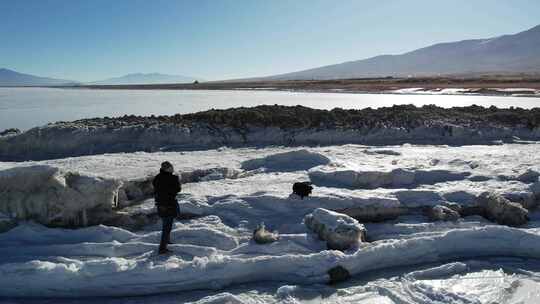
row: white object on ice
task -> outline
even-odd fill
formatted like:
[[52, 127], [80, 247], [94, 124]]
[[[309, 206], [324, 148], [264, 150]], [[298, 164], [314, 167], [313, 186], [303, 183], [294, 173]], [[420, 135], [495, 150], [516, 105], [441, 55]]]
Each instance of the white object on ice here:
[[483, 192], [478, 198], [478, 203], [479, 207], [483, 208], [486, 217], [491, 220], [495, 221], [500, 224], [512, 226], [519, 226], [528, 222], [528, 211], [519, 204], [517, 203], [511, 202], [502, 196], [487, 192]]
[[366, 230], [364, 226], [354, 219], [347, 215], [335, 212], [322, 208], [317, 208], [312, 213], [305, 216], [304, 221], [307, 227], [318, 235], [320, 239], [325, 240], [329, 249], [345, 250], [356, 246], [358, 243], [366, 240]]
[[116, 203], [118, 193], [121, 183], [115, 180], [81, 175], [77, 173], [65, 172], [53, 166], [39, 166], [19, 167], [0, 171], [0, 212], [19, 220], [35, 220], [45, 225], [60, 226], [83, 226], [94, 223], [96, 219], [103, 220]]
[[253, 240], [258, 244], [266, 244], [274, 242], [278, 240], [279, 236], [277, 233], [266, 230], [264, 223], [264, 222], [257, 226], [257, 227], [254, 231], [253, 236]]

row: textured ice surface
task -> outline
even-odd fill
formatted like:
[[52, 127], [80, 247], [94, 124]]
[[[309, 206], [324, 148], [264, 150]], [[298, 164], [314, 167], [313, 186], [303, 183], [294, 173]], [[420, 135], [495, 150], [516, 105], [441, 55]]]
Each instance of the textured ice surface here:
[[[182, 211], [198, 217], [176, 222], [172, 234], [174, 255], [156, 256], [160, 226], [154, 217], [153, 200], [147, 199], [115, 212], [125, 212], [126, 217], [143, 217], [147, 222], [137, 230], [101, 225], [75, 229], [48, 228], [36, 223], [24, 222], [0, 235], [0, 296], [35, 297], [64, 297], [145, 295], [132, 301], [172, 303], [186, 302], [209, 303], [353, 302], [358, 303], [515, 303], [538, 303], [538, 267], [536, 259], [540, 258], [540, 213], [531, 211], [528, 225], [517, 229], [498, 225], [479, 216], [468, 216], [452, 222], [430, 222], [422, 213], [423, 208], [454, 202], [466, 208], [475, 207], [479, 194], [489, 191], [532, 209], [538, 201], [538, 183], [534, 172], [540, 172], [539, 143], [490, 146], [399, 146], [373, 147], [352, 145], [311, 148], [224, 149], [177, 153], [169, 152], [112, 154], [25, 163], [0, 163], [0, 175], [12, 170], [47, 165], [55, 172], [68, 172], [105, 179], [134, 180], [154, 175], [161, 161], [170, 160], [180, 172], [199, 172], [216, 168], [229, 168], [234, 176], [223, 174], [218, 178], [194, 178], [183, 186], [183, 191], [178, 197]], [[325, 242], [317, 239], [303, 224], [303, 218], [318, 207], [372, 219], [382, 215], [394, 215], [394, 219], [381, 222], [364, 222], [370, 242], [344, 252], [327, 250]], [[311, 173], [322, 168], [330, 172], [346, 167], [355, 172], [389, 172], [400, 170], [414, 173], [415, 182], [405, 185], [381, 184], [369, 187], [349, 187], [335, 184], [331, 178], [315, 187], [313, 196], [300, 200], [289, 197], [293, 182], [310, 179]], [[263, 221], [269, 230], [279, 232], [281, 238], [270, 244], [256, 244], [252, 239], [253, 230]], [[339, 265], [344, 267], [354, 276], [352, 281], [336, 286], [327, 286], [328, 270]], [[307, 166], [286, 165], [298, 155], [316, 160], [327, 158], [329, 163], [312, 162]], [[22, 182], [7, 189], [30, 189]], [[255, 159], [256, 166], [242, 169], [242, 165]], [[107, 298], [111, 304], [131, 300]], [[503, 256], [507, 259], [492, 260], [491, 256]], [[416, 176], [422, 176], [421, 183], [416, 181]]]
[[0, 171], [0, 211], [13, 218], [24, 220], [34, 220], [47, 225], [66, 226], [83, 226], [96, 223], [93, 219], [97, 217], [105, 217], [117, 202], [118, 192], [121, 183], [111, 179], [107, 179], [70, 172], [66, 172], [54, 167], [43, 165], [18, 167]]

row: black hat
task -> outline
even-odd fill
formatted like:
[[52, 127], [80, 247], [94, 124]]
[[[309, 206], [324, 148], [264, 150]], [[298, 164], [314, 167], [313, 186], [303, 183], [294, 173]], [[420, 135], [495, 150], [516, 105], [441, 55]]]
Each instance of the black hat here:
[[161, 163], [161, 170], [166, 172], [173, 173], [174, 169], [172, 164], [170, 162], [166, 161]]

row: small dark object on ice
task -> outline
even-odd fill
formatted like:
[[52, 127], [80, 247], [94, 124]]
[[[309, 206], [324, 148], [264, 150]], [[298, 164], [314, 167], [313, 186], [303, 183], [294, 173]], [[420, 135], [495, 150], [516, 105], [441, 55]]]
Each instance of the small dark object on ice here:
[[301, 197], [301, 199], [308, 196], [312, 193], [313, 187], [311, 182], [297, 182], [293, 184], [293, 193]]
[[339, 265], [333, 268], [331, 268], [328, 272], [329, 277], [330, 275], [330, 279], [329, 284], [333, 284], [341, 282], [348, 280], [351, 276], [348, 270], [340, 265]]

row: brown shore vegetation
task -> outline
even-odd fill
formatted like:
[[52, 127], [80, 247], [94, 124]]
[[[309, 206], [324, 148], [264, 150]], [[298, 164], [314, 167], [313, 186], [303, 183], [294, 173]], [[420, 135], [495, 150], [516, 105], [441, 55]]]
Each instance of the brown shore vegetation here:
[[393, 78], [395, 77], [326, 80], [239, 80], [189, 83], [180, 84], [116, 85], [84, 85], [76, 87], [95, 89], [133, 89], [148, 90], [157, 89], [180, 90], [236, 90], [247, 89], [287, 90], [302, 91], [327, 92], [349, 92], [382, 93], [400, 89], [415, 88], [422, 88], [428, 90], [451, 88], [478, 89], [473, 93], [484, 94], [505, 94], [500, 92], [490, 91], [489, 89], [497, 88], [501, 89], [508, 88], [527, 88], [540, 90], [540, 74], [536, 75], [505, 75], [471, 76], [425, 77]]

